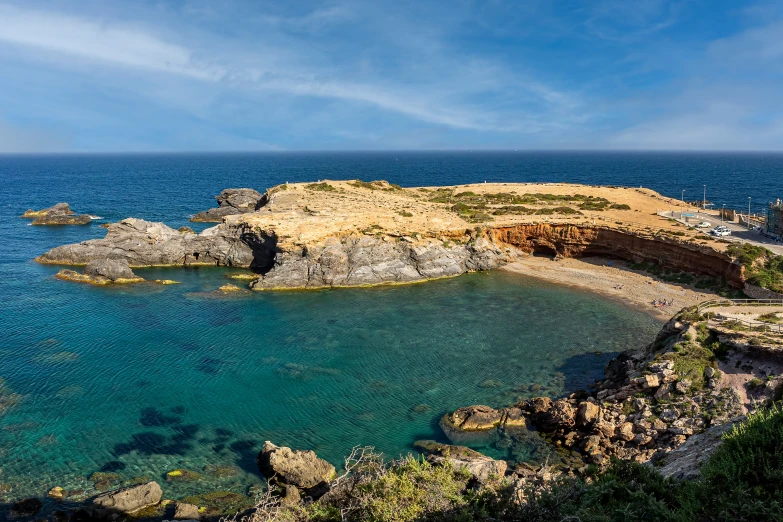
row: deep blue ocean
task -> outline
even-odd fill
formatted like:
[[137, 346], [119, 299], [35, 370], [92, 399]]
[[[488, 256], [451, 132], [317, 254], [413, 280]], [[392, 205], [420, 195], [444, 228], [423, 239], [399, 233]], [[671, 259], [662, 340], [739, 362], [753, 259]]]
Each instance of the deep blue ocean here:
[[[260, 481], [253, 459], [264, 440], [314, 451], [338, 465], [355, 444], [373, 445], [392, 458], [412, 450], [416, 438], [444, 438], [437, 423], [443, 412], [478, 402], [500, 407], [535, 393], [557, 396], [592, 383], [615, 352], [643, 344], [654, 336], [661, 324], [643, 313], [598, 296], [508, 273], [472, 274], [453, 279], [400, 287], [306, 292], [278, 292], [217, 299], [211, 292], [226, 282], [228, 270], [211, 268], [138, 270], [141, 277], [176, 279], [182, 285], [99, 288], [55, 280], [56, 267], [38, 265], [31, 259], [54, 246], [103, 236], [101, 224], [132, 216], [182, 227], [193, 213], [215, 206], [214, 196], [229, 186], [265, 189], [278, 183], [327, 179], [383, 179], [406, 186], [484, 182], [560, 181], [607, 185], [646, 186], [672, 197], [700, 200], [706, 183], [708, 201], [744, 209], [750, 196], [756, 211], [783, 193], [783, 155], [638, 153], [313, 153], [145, 155], [0, 156], [0, 379], [0, 394], [20, 400], [0, 413], [0, 503], [27, 496], [44, 496], [53, 485], [93, 495], [92, 473], [103, 470], [117, 473], [117, 482], [145, 477], [161, 482], [169, 498], [217, 488], [244, 493]], [[74, 227], [34, 227], [18, 216], [28, 208], [40, 208], [66, 200], [75, 211], [101, 217], [91, 225]], [[531, 459], [533, 448], [489, 445], [480, 449], [510, 460]], [[206, 475], [196, 483], [165, 484], [164, 473], [180, 467]], [[236, 475], [219, 478], [209, 472], [215, 465], [236, 467]]]

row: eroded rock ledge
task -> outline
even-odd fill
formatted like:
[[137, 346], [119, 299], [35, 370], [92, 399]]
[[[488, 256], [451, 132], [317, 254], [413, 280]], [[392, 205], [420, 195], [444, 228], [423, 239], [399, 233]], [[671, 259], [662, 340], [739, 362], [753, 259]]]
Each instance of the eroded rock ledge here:
[[412, 282], [496, 268], [527, 252], [566, 257], [605, 255], [636, 261], [653, 261], [665, 267], [723, 278], [732, 286], [743, 286], [742, 266], [735, 264], [720, 250], [724, 246], [694, 231], [668, 230], [672, 225], [651, 211], [667, 202], [660, 195], [641, 189], [604, 188], [569, 185], [486, 184], [455, 187], [405, 189], [383, 182], [332, 182], [280, 185], [262, 195], [250, 189], [228, 189], [218, 197], [221, 223], [198, 234], [175, 230], [163, 224], [130, 218], [108, 226], [107, 237], [56, 248], [36, 258], [40, 263], [82, 265], [98, 259], [125, 259], [131, 267], [191, 265], [207, 265], [252, 268], [259, 276], [248, 285], [254, 290], [355, 286]]

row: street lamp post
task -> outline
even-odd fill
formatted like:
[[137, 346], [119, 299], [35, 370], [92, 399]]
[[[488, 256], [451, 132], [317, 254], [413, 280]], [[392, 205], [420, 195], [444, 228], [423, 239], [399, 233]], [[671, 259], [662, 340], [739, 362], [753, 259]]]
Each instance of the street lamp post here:
[[751, 197], [748, 197], [749, 201], [748, 208], [748, 220], [747, 218], [748, 224], [748, 229], [749, 231], [751, 227], [750, 222], [751, 204]]
[[725, 202], [722, 206], [721, 215], [721, 225], [725, 224], [724, 223], [725, 206]]
[[684, 194], [685, 190], [683, 188], [681, 198], [681, 214], [680, 218], [683, 219], [684, 205]]
[[704, 186], [703, 204], [703, 211], [707, 212], [706, 211], [706, 183]]

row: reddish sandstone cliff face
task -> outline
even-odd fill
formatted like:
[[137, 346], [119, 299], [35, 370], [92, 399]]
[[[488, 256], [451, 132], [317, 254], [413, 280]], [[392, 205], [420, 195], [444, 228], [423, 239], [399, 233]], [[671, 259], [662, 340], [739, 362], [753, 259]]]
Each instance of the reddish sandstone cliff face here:
[[728, 284], [740, 288], [744, 285], [743, 266], [734, 263], [724, 254], [708, 247], [678, 241], [674, 239], [658, 237], [645, 237], [629, 232], [599, 227], [585, 227], [569, 225], [533, 224], [491, 229], [489, 232], [496, 243], [506, 243], [528, 253], [542, 253], [566, 257], [605, 256], [614, 257], [635, 262], [652, 261], [669, 269], [725, 278]]

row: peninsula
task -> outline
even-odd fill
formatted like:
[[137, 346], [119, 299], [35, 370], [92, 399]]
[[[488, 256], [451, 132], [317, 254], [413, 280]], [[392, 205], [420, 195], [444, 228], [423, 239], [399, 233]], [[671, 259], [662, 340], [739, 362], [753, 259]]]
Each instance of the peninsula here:
[[159, 266], [204, 265], [249, 268], [257, 275], [248, 284], [253, 290], [302, 289], [414, 282], [503, 266], [529, 253], [561, 258], [604, 256], [640, 263], [651, 262], [663, 268], [694, 273], [719, 279], [736, 288], [744, 287], [743, 267], [726, 254], [727, 243], [658, 215], [678, 203], [647, 189], [558, 184], [488, 183], [443, 187], [404, 188], [382, 181], [367, 182], [354, 180], [285, 184], [268, 189], [255, 204], [245, 202], [244, 212], [224, 215], [221, 223], [196, 234], [189, 230], [178, 231], [163, 224], [130, 218], [108, 226], [107, 237], [55, 248], [35, 259], [45, 264], [82, 265], [101, 259], [125, 259], [132, 268]]

